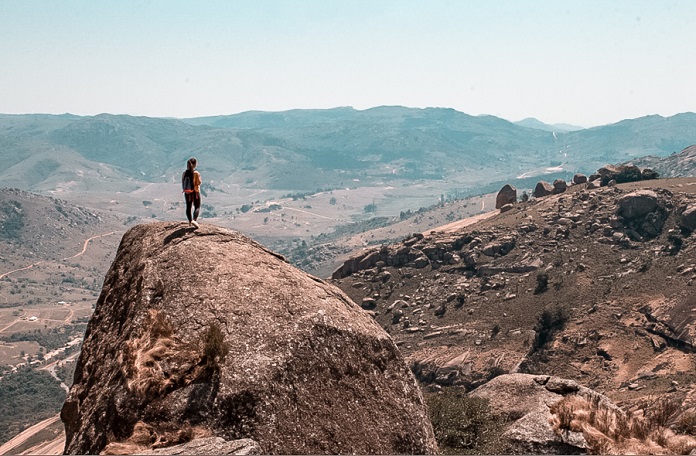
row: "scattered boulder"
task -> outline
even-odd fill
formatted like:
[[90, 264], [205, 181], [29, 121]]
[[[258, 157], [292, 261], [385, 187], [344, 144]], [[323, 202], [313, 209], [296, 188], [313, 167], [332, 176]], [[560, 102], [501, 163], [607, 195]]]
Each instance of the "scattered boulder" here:
[[498, 209], [502, 208], [505, 204], [512, 204], [516, 203], [517, 199], [517, 189], [513, 186], [509, 184], [505, 184], [502, 188], [497, 195], [496, 200], [496, 204], [495, 208]]
[[545, 375], [513, 374], [505, 374], [497, 377], [473, 391], [470, 395], [488, 399], [491, 412], [503, 416], [519, 417], [508, 424], [502, 436], [510, 440], [512, 453], [547, 454], [577, 454], [587, 452], [589, 446], [582, 432], [566, 431], [555, 433], [552, 424], [556, 418], [552, 407], [567, 396], [578, 396], [620, 414], [624, 413], [606, 397], [573, 381]]
[[554, 187], [549, 183], [545, 181], [539, 181], [536, 186], [533, 193], [534, 197], [538, 198], [552, 194]]
[[370, 297], [365, 297], [367, 298], [363, 298], [361, 303], [361, 307], [365, 309], [370, 310], [375, 308], [377, 303], [375, 299]]
[[622, 183], [638, 181], [642, 180], [641, 170], [637, 166], [631, 165], [606, 165], [599, 169], [597, 173], [600, 175], [600, 179], [602, 186], [606, 186], [609, 182], [613, 180], [617, 183]]
[[587, 183], [587, 189], [595, 189], [600, 188], [601, 185], [601, 181], [599, 180], [592, 180]]
[[568, 186], [565, 180], [560, 179], [556, 179], [553, 183], [553, 188], [552, 193], [555, 194], [559, 194], [564, 192], [567, 190]]
[[586, 175], [580, 173], [576, 173], [573, 177], [572, 182], [577, 185], [587, 183], [588, 179]]
[[639, 190], [625, 195], [618, 200], [618, 206], [617, 213], [626, 219], [630, 220], [644, 217], [655, 210], [658, 206], [658, 201], [657, 194], [650, 190]]
[[680, 220], [680, 225], [690, 231], [696, 230], [696, 204], [691, 204], [693, 205], [687, 207], [681, 215]]
[[[60, 414], [66, 429], [65, 454], [99, 454], [109, 445], [138, 444], [143, 434], [136, 432], [136, 425], [149, 429], [147, 444], [137, 452], [151, 450], [157, 441], [168, 447], [201, 437], [218, 437], [228, 442], [239, 439], [253, 439], [264, 454], [385, 453], [436, 453], [437, 447], [421, 393], [414, 377], [389, 335], [363, 310], [338, 289], [291, 266], [284, 259], [237, 232], [203, 224], [195, 231], [183, 223], [161, 223], [138, 225], [124, 235], [89, 324], [74, 374], [74, 383]], [[194, 251], [206, 259], [206, 263], [192, 269], [180, 260]]]
[[503, 256], [507, 254], [514, 249], [516, 242], [515, 238], [511, 236], [505, 236], [484, 246], [481, 251], [484, 255], [491, 256]]
[[511, 203], [507, 203], [500, 208], [500, 212], [503, 213], [513, 209], [514, 207], [515, 206]]

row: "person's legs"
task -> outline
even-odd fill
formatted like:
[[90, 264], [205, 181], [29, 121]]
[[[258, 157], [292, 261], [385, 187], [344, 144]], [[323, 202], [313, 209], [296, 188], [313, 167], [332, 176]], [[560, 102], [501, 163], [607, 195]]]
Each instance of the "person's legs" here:
[[193, 198], [191, 196], [192, 194], [187, 193], [186, 195], [185, 193], [186, 209], [186, 213], [189, 223], [191, 223], [192, 219], [192, 215], [191, 211], [193, 202]]
[[193, 199], [194, 201], [195, 210], [193, 214], [193, 220], [196, 221], [198, 217], [200, 212], [201, 200], [200, 195], [197, 191], [192, 194], [195, 195]]

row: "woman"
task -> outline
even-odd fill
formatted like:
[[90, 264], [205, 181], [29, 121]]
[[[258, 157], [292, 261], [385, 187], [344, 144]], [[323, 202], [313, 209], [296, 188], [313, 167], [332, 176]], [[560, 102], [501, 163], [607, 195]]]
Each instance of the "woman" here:
[[[199, 172], [195, 170], [197, 163], [197, 159], [192, 157], [187, 162], [187, 169], [182, 175], [182, 183], [183, 193], [185, 194], [186, 208], [186, 214], [190, 225], [192, 225], [196, 228], [200, 227], [197, 221], [200, 212], [201, 200], [200, 193], [201, 177]], [[193, 213], [191, 213], [192, 205], [195, 209]]]

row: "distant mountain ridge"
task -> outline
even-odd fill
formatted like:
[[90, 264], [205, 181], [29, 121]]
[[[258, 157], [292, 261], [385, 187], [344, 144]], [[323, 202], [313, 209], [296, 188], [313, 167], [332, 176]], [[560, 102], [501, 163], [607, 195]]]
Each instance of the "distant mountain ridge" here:
[[162, 182], [179, 174], [185, 160], [192, 155], [198, 156], [207, 178], [216, 181], [253, 182], [255, 188], [283, 189], [301, 191], [337, 186], [386, 184], [423, 179], [446, 180], [472, 186], [522, 175], [529, 177], [559, 170], [566, 172], [593, 171], [603, 164], [621, 162], [647, 155], [664, 156], [696, 142], [696, 114], [686, 113], [670, 117], [650, 116], [600, 127], [569, 132], [551, 132], [522, 126], [493, 116], [472, 116], [452, 109], [438, 108], [416, 109], [397, 106], [383, 106], [360, 111], [347, 107], [323, 110], [295, 110], [280, 112], [248, 112], [239, 114], [179, 120], [104, 114], [88, 117], [68, 115], [0, 115], [0, 148], [8, 162], [0, 176], [8, 185], [35, 191], [47, 191], [66, 181], [85, 191], [98, 186], [119, 188], [128, 181]]
[[584, 127], [561, 123], [557, 124], [547, 124], [542, 122], [535, 118], [527, 118], [513, 123], [521, 126], [547, 131], [555, 131], [566, 132], [583, 130]]

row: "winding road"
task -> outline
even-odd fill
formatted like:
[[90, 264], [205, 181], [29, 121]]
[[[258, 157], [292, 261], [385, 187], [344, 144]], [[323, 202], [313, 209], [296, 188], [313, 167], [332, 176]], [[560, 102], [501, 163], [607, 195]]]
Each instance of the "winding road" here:
[[[114, 231], [104, 234], [93, 236], [85, 240], [82, 250], [78, 253], [72, 256], [63, 258], [56, 261], [64, 261], [78, 257], [85, 253], [89, 243], [91, 241], [94, 239], [111, 235], [117, 233]], [[0, 274], [0, 279], [17, 272], [30, 269], [40, 264], [48, 262], [46, 261], [39, 261], [28, 266], [10, 271]]]

